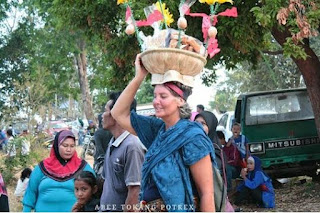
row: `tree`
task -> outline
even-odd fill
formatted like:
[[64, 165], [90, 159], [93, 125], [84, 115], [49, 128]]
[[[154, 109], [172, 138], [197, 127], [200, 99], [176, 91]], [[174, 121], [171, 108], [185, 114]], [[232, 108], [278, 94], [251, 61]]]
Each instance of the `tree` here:
[[4, 33], [1, 37], [2, 43], [0, 50], [0, 79], [2, 79], [1, 84], [1, 98], [3, 103], [2, 108], [3, 107], [0, 113], [2, 118], [4, 116], [4, 112], [7, 111], [10, 118], [12, 118], [21, 107], [20, 97], [21, 97], [19, 92], [15, 85], [23, 84], [26, 75], [31, 72], [30, 67], [26, 62], [28, 59], [28, 55], [32, 55], [34, 53], [31, 47], [31, 43], [28, 39], [28, 36], [33, 33], [31, 25], [20, 23], [17, 30], [16, 30], [9, 35]]
[[272, 0], [268, 1], [235, 1], [235, 5], [238, 9], [239, 13], [239, 17], [235, 19], [221, 17], [217, 26], [218, 30], [218, 38], [221, 49], [221, 53], [213, 59], [213, 63], [223, 62], [227, 68], [231, 68], [241, 61], [247, 61], [256, 64], [262, 53], [268, 51], [274, 51], [269, 43], [271, 34], [280, 45], [285, 56], [290, 56], [297, 66], [303, 77], [308, 90], [309, 95], [315, 116], [316, 124], [318, 128], [318, 133], [320, 136], [320, 71], [319, 73], [320, 61], [312, 46], [310, 37], [318, 35], [320, 19], [320, 2], [309, 0], [304, 1], [296, 0], [280, 0]]
[[233, 111], [235, 109], [236, 99], [236, 95], [229, 90], [229, 88], [224, 88], [218, 90], [216, 95], [214, 101], [210, 101], [209, 104], [212, 109], [215, 109], [222, 113], [229, 111]]
[[[47, 2], [43, 1], [32, 1], [24, 3], [24, 6], [28, 8], [28, 14], [33, 15], [40, 16], [46, 24], [45, 28], [51, 28], [54, 34], [58, 35], [62, 35], [65, 37], [61, 39], [62, 47], [64, 51], [59, 53], [59, 58], [62, 57], [68, 59], [70, 64], [65, 68], [70, 69], [71, 67], [73, 71], [78, 77], [73, 80], [78, 80], [81, 97], [80, 99], [83, 107], [83, 111], [87, 119], [95, 120], [92, 101], [93, 99], [91, 95], [90, 86], [88, 78], [89, 77], [88, 70], [90, 67], [90, 62], [88, 62], [88, 55], [92, 49], [90, 49], [92, 45], [89, 38], [83, 33], [83, 30], [75, 28], [71, 25], [68, 25], [68, 22], [65, 22], [64, 15], [60, 16], [55, 16], [56, 10], [60, 10], [62, 8], [56, 8], [54, 2], [50, 1]], [[74, 8], [68, 8], [71, 10]], [[52, 63], [56, 63], [56, 61]]]
[[[319, 133], [320, 133], [320, 84], [319, 59], [313, 46], [314, 40], [310, 38], [319, 32], [320, 12], [320, 2], [312, 0], [262, 0], [242, 1], [233, 1], [240, 15], [236, 18], [219, 17], [217, 26], [218, 32], [217, 36], [221, 52], [212, 59], [208, 60], [207, 68], [214, 70], [203, 76], [204, 83], [211, 83], [215, 75], [214, 65], [223, 64], [228, 69], [234, 68], [241, 62], [247, 61], [255, 66], [265, 53], [273, 54], [282, 53], [287, 57], [291, 57], [296, 64], [306, 83], [313, 108]], [[108, 65], [108, 79], [105, 86], [124, 87], [134, 74], [132, 71], [134, 58], [139, 49], [138, 44], [134, 36], [128, 36], [124, 34], [125, 24], [124, 19], [125, 9], [116, 5], [116, 1], [105, 0], [93, 1], [66, 1], [62, 0], [52, 1], [35, 0], [26, 2], [29, 6], [37, 5], [43, 18], [49, 15], [53, 16], [57, 26], [64, 27], [75, 31], [80, 30], [85, 34], [87, 40], [98, 37], [106, 42], [100, 47], [108, 57], [106, 61]], [[188, 25], [186, 33], [202, 40], [201, 22], [200, 18], [187, 17]], [[145, 19], [143, 12], [144, 7], [150, 5], [150, 1], [145, 0], [135, 1], [131, 0], [131, 5], [136, 19]], [[179, 15], [178, 9], [179, 1], [164, 1], [176, 19]], [[205, 4], [197, 3], [191, 8], [191, 12], [204, 12], [209, 14], [209, 7]], [[221, 4], [218, 12], [230, 8], [230, 4]], [[152, 28], [140, 28], [144, 33], [150, 35], [152, 32]], [[270, 42], [274, 38], [281, 45], [276, 48]], [[176, 29], [176, 22], [171, 26]]]
[[60, 29], [64, 29], [68, 28], [72, 31], [81, 32], [85, 36], [88, 47], [93, 45], [95, 50], [99, 46], [102, 58], [98, 65], [102, 63], [108, 67], [108, 74], [105, 74], [108, 78], [106, 82], [108, 87], [113, 90], [114, 88], [122, 90], [134, 74], [132, 65], [133, 65], [132, 60], [128, 61], [128, 59], [134, 58], [139, 49], [135, 37], [124, 36], [123, 31], [118, 31], [124, 24], [121, 19], [123, 15], [119, 12], [121, 8], [115, 6], [113, 1], [104, 0], [100, 1], [91, 1], [89, 5], [86, 1], [78, 1], [74, 2], [59, 0], [53, 2], [49, 0], [33, 0], [28, 3], [29, 7], [36, 5], [39, 10], [41, 16], [50, 16], [51, 21], [54, 22], [55, 26]]
[[[18, 96], [21, 103], [19, 104], [20, 108], [20, 112], [26, 112], [27, 116], [28, 129], [31, 130], [31, 124], [32, 116], [39, 111], [41, 106], [46, 104], [49, 102], [48, 97], [52, 96], [53, 90], [50, 91], [46, 84], [46, 80], [47, 80], [50, 74], [47, 70], [44, 70], [39, 67], [32, 75], [25, 76], [25, 81], [22, 83], [16, 83], [15, 86], [16, 91], [20, 91], [16, 94]], [[13, 116], [15, 115], [10, 112], [6, 114]], [[12, 97], [15, 95], [10, 95]]]
[[72, 65], [72, 60], [68, 59], [68, 53], [64, 50], [65, 42], [60, 38], [65, 37], [63, 34], [54, 34], [50, 27], [43, 29], [36, 26], [35, 22], [37, 22], [36, 18], [32, 16], [28, 16], [20, 20], [16, 27], [2, 35], [3, 44], [0, 48], [0, 78], [2, 79], [0, 96], [3, 102], [10, 102], [9, 104], [1, 106], [1, 117], [5, 114], [10, 118], [13, 119], [17, 111], [23, 111], [30, 115], [31, 112], [37, 112], [40, 106], [49, 106], [55, 103], [55, 96], [58, 92], [61, 97], [68, 98], [71, 93], [75, 99], [78, 90], [70, 81], [74, 72]]
[[251, 65], [246, 62], [241, 63], [236, 69], [231, 70], [226, 73], [226, 80], [217, 85], [217, 91], [214, 102], [212, 101], [211, 105], [217, 108], [221, 111], [227, 111], [234, 110], [237, 96], [242, 93], [258, 91], [264, 91], [291, 88], [303, 87], [304, 85], [301, 74], [295, 64], [290, 58], [286, 58], [281, 55], [273, 55], [263, 54], [257, 65], [255, 65], [255, 70]]
[[273, 36], [282, 47], [285, 55], [290, 56], [296, 64], [304, 79], [312, 105], [315, 116], [315, 120], [319, 136], [320, 134], [320, 74], [319, 69], [320, 65], [320, 61], [310, 42], [312, 36], [317, 36], [320, 28], [320, 2], [309, 0], [305, 1], [295, 0], [290, 1], [267, 1], [258, 7], [253, 7], [251, 11], [255, 14], [256, 21], [267, 30], [269, 30]]
[[85, 114], [87, 119], [96, 120], [93, 111], [92, 102], [92, 98], [90, 93], [89, 84], [87, 76], [87, 54], [86, 43], [84, 39], [85, 38], [81, 38], [81, 34], [76, 43], [78, 50], [77, 52], [74, 52], [74, 66], [77, 71], [80, 87], [81, 94], [81, 98], [83, 105], [83, 110]]
[[153, 101], [153, 92], [154, 88], [153, 87], [150, 83], [150, 81], [144, 81], [140, 87], [136, 95], [136, 99], [139, 105], [140, 104], [144, 104], [149, 103]]

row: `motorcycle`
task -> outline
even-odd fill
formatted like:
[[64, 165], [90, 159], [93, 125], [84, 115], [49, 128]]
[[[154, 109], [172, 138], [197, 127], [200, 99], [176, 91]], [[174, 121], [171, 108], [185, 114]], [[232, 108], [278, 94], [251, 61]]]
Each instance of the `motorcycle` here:
[[97, 176], [98, 177], [96, 178], [101, 177], [103, 170], [104, 159], [104, 155], [97, 157], [97, 159], [95, 160], [93, 168]]
[[96, 149], [95, 145], [94, 136], [88, 135], [86, 135], [84, 139], [82, 148], [81, 157], [83, 159], [85, 159], [86, 155], [94, 156], [95, 152], [96, 152]]

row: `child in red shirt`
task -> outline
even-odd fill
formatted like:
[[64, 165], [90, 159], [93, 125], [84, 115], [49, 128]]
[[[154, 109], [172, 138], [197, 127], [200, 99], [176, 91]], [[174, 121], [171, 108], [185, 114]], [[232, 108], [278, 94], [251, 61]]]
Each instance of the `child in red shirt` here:
[[233, 142], [231, 137], [227, 143], [225, 140], [225, 136], [223, 132], [219, 131], [217, 131], [217, 134], [220, 141], [223, 147], [223, 152], [224, 150], [227, 160], [227, 187], [228, 189], [227, 190], [228, 192], [232, 190], [232, 179], [238, 178], [240, 176], [241, 166], [240, 167], [241, 159], [240, 153], [239, 151], [235, 144]]

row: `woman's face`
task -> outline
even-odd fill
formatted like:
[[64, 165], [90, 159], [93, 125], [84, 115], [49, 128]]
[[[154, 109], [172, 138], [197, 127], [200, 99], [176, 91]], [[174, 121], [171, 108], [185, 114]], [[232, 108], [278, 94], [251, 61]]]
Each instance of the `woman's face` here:
[[250, 161], [248, 161], [247, 164], [248, 171], [253, 171], [255, 166], [254, 162]]
[[165, 86], [161, 85], [156, 85], [154, 91], [154, 95], [153, 104], [155, 111], [155, 116], [164, 119], [173, 115], [178, 115], [179, 117], [179, 106], [182, 106], [183, 102], [183, 101], [171, 94], [171, 92]]
[[194, 120], [199, 123], [203, 126], [203, 128], [207, 135], [209, 133], [209, 129], [206, 122], [202, 116], [199, 116]]
[[78, 201], [78, 203], [82, 204], [86, 204], [91, 198], [93, 194], [97, 191], [97, 188], [94, 188], [89, 185], [89, 184], [84, 181], [80, 179], [81, 180], [75, 180], [74, 184], [74, 188], [75, 196], [77, 197]]
[[64, 140], [59, 146], [59, 153], [61, 157], [65, 160], [67, 160], [71, 159], [74, 154], [76, 150], [75, 141], [73, 138], [68, 138]]

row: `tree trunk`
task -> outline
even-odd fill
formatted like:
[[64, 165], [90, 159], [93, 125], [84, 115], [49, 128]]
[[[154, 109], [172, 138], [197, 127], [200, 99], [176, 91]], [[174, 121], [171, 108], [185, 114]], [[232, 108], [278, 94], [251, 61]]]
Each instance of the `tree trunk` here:
[[[297, 65], [304, 79], [312, 106], [314, 114], [316, 126], [317, 128], [318, 136], [320, 136], [320, 62], [318, 57], [310, 47], [308, 40], [304, 40], [304, 45], [302, 46], [308, 56], [306, 60], [294, 58], [292, 57], [293, 60]], [[291, 36], [288, 30], [281, 32], [274, 26], [272, 33], [274, 37], [281, 46], [283, 46], [287, 38]]]
[[92, 99], [90, 93], [88, 80], [87, 75], [87, 61], [86, 56], [85, 41], [81, 39], [80, 39], [77, 45], [80, 51], [80, 53], [75, 53], [74, 60], [74, 64], [76, 69], [78, 73], [82, 102], [85, 115], [88, 120], [95, 120], [95, 119], [92, 106]]

